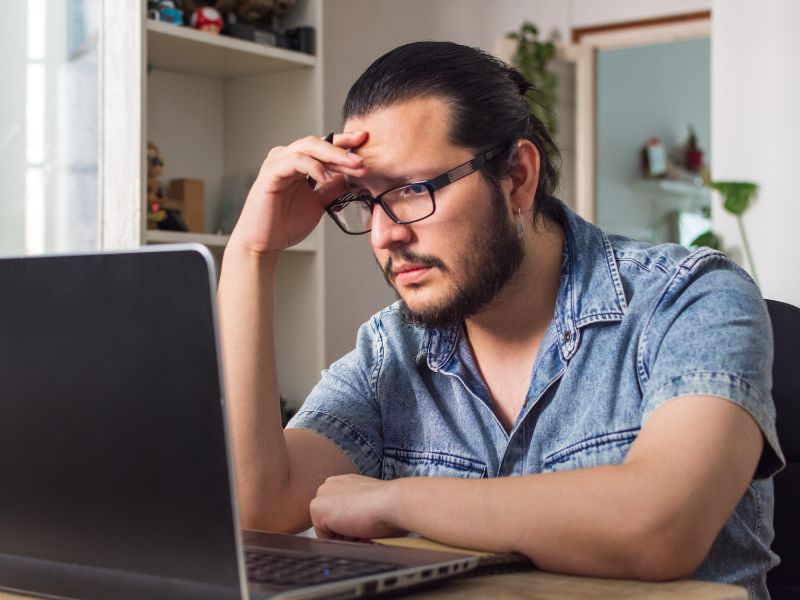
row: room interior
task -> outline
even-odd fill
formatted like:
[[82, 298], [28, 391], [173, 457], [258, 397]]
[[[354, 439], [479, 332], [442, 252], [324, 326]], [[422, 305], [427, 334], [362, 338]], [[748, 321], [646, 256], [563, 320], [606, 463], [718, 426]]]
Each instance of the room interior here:
[[[755, 181], [760, 192], [744, 219], [764, 296], [800, 305], [800, 279], [783, 255], [798, 244], [793, 225], [800, 216], [791, 185], [793, 132], [800, 129], [793, 101], [800, 95], [798, 76], [785, 66], [799, 44], [787, 27], [798, 9], [786, 1], [758, 9], [748, 0], [625, 1], [621, 0], [450, 1], [298, 0], [281, 19], [282, 27], [312, 26], [317, 37], [314, 55], [214, 36], [144, 18], [143, 5], [87, 0], [63, 4], [32, 0], [15, 4], [3, 27], [5, 80], [10, 83], [0, 113], [1, 185], [0, 255], [120, 248], [177, 241], [206, 242], [220, 261], [237, 206], [269, 148], [310, 133], [321, 135], [340, 126], [339, 109], [349, 84], [372, 59], [392, 47], [413, 39], [447, 39], [479, 46], [508, 58], [507, 34], [528, 19], [559, 46], [557, 66], [562, 75], [558, 114], [565, 170], [560, 195], [580, 213], [609, 231], [652, 241], [684, 242], [706, 226], [719, 233], [730, 256], [749, 270], [736, 221], [722, 209], [720, 199], [695, 181], [673, 182], [643, 174], [640, 153], [648, 137], [662, 137], [668, 154], [684, 149], [692, 125], [713, 179]], [[278, 306], [281, 386], [290, 405], [297, 406], [316, 380], [320, 369], [351, 348], [357, 326], [394, 298], [374, 265], [365, 239], [342, 236], [326, 221], [314, 235], [282, 258]], [[163, 159], [158, 183], [187, 179], [203, 181], [204, 213], [191, 233], [147, 229], [146, 200], [148, 177], [145, 155], [148, 141], [157, 145]], [[658, 25], [686, 30], [666, 37], [652, 33]], [[633, 37], [633, 41], [602, 42], [616, 31]], [[667, 116], [655, 118], [657, 103]]]
[[[559, 194], [573, 209], [608, 232], [653, 242], [690, 243], [707, 228], [719, 234], [726, 254], [757, 277], [764, 297], [800, 306], [800, 276], [792, 258], [800, 253], [800, 208], [794, 183], [796, 134], [800, 134], [800, 74], [792, 64], [800, 49], [796, 28], [800, 6], [790, 0], [762, 3], [746, 0], [294, 0], [278, 21], [280, 28], [313, 27], [313, 50], [298, 51], [200, 32], [147, 18], [147, 2], [25, 0], [9, 4], [0, 26], [4, 89], [0, 102], [0, 257], [124, 249], [164, 243], [197, 242], [208, 246], [219, 265], [244, 194], [269, 149], [305, 135], [322, 135], [341, 126], [340, 106], [350, 84], [375, 57], [400, 44], [419, 39], [446, 39], [486, 49], [508, 60], [512, 52], [505, 35], [531, 20], [557, 48], [559, 142], [564, 160]], [[278, 284], [278, 367], [281, 392], [289, 409], [298, 407], [319, 378], [319, 371], [352, 348], [358, 326], [395, 298], [372, 260], [367, 238], [344, 236], [325, 219], [311, 237], [282, 256]], [[149, 193], [163, 185], [166, 194], [182, 195], [187, 232], [152, 227]], [[721, 196], [707, 187], [708, 180], [754, 182], [759, 189], [741, 223], [723, 208]], [[701, 162], [686, 166], [690, 131], [702, 153]], [[675, 169], [653, 167], [660, 155]], [[148, 142], [159, 150], [148, 156]], [[750, 242], [745, 249], [743, 226]]]

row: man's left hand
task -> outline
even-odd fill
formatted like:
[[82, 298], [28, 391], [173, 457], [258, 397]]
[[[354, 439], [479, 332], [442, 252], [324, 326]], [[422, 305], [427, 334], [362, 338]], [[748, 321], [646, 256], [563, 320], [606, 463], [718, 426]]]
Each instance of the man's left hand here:
[[310, 505], [311, 518], [318, 537], [330, 539], [344, 539], [354, 541], [393, 536], [404, 533], [390, 525], [388, 508], [392, 482], [350, 474], [339, 476], [329, 477], [318, 490]]

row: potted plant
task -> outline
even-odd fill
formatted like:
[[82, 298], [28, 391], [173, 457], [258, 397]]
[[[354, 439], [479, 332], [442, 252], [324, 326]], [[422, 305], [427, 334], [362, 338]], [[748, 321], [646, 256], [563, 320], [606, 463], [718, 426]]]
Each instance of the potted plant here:
[[526, 97], [531, 114], [544, 123], [551, 136], [556, 133], [556, 121], [553, 109], [556, 101], [556, 88], [558, 81], [558, 74], [549, 67], [555, 57], [556, 49], [552, 42], [539, 40], [539, 29], [529, 21], [525, 21], [517, 32], [511, 32], [507, 34], [507, 38], [516, 41], [516, 46], [512, 59], [513, 66], [533, 85], [535, 93]]
[[[725, 210], [735, 216], [746, 258], [751, 270], [753, 278], [758, 285], [758, 280], [755, 265], [743, 222], [742, 215], [749, 207], [758, 189], [757, 183], [741, 181], [713, 181], [706, 184], [711, 188], [717, 190], [723, 198], [723, 206]], [[701, 234], [692, 242], [692, 246], [706, 246], [714, 249], [721, 250], [722, 244], [718, 234], [710, 230]]]

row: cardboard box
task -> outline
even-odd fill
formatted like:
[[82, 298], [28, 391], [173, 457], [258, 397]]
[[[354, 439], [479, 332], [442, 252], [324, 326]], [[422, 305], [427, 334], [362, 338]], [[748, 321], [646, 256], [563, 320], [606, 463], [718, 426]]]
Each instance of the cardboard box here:
[[206, 231], [205, 226], [204, 187], [202, 180], [190, 179], [175, 179], [170, 182], [169, 189], [167, 195], [169, 199], [177, 201], [181, 203], [180, 212], [190, 232], [202, 233]]

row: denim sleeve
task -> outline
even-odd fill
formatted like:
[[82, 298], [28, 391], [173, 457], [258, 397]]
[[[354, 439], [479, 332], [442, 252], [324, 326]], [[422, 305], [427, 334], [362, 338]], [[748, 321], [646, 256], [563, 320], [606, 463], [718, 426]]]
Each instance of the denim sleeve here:
[[771, 397], [773, 346], [772, 331], [765, 303], [757, 287], [745, 272], [718, 252], [701, 248], [682, 261], [664, 290], [647, 324], [641, 339], [637, 366], [643, 389], [643, 421], [664, 402], [680, 396], [707, 395], [728, 399], [747, 411], [760, 426], [765, 440], [764, 449], [756, 471], [756, 478], [770, 477], [786, 464], [779, 446], [775, 426], [775, 407]]
[[358, 333], [356, 348], [322, 372], [322, 376], [298, 412], [287, 425], [287, 428], [303, 428], [315, 431], [330, 440], [348, 456], [363, 475], [379, 478], [381, 474], [383, 450], [381, 411], [376, 399], [375, 387], [382, 356], [382, 342], [374, 319], [361, 326]]

